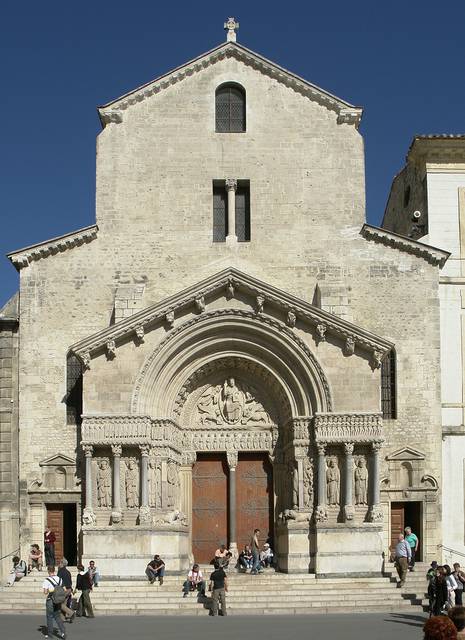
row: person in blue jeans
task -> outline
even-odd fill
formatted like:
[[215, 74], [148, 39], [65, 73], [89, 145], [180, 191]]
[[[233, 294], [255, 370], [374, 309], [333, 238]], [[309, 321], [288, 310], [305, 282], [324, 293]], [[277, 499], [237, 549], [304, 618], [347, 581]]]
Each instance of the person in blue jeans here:
[[158, 577], [160, 585], [163, 585], [165, 568], [165, 564], [158, 554], [156, 554], [151, 562], [149, 562], [147, 566], [145, 571], [146, 575], [149, 580], [150, 584], [153, 584]]
[[250, 545], [252, 554], [252, 565], [251, 574], [255, 575], [262, 572], [260, 560], [259, 539], [260, 529], [255, 529], [252, 537]]
[[66, 637], [65, 630], [61, 614], [61, 604], [55, 604], [52, 599], [51, 595], [57, 586], [62, 586], [62, 579], [56, 575], [54, 566], [48, 566], [47, 569], [48, 573], [48, 577], [43, 581], [42, 588], [46, 598], [46, 612], [47, 632], [44, 637], [46, 638], [53, 637], [54, 633], [54, 621], [57, 625], [59, 630], [59, 635], [63, 640]]

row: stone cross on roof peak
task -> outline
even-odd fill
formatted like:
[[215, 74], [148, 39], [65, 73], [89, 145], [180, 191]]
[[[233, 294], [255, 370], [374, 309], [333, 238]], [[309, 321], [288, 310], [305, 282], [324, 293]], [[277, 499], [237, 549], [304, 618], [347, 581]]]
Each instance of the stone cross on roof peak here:
[[233, 17], [229, 17], [227, 21], [224, 24], [224, 29], [227, 30], [227, 42], [236, 42], [236, 32], [239, 28], [239, 22], [236, 22], [235, 18]]

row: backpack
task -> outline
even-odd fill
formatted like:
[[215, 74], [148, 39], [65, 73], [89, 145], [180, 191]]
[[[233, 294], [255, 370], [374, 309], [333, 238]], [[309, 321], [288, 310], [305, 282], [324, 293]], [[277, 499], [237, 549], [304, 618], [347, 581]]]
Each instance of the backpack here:
[[54, 604], [60, 605], [66, 601], [67, 595], [65, 590], [62, 585], [55, 582], [49, 578], [46, 579], [54, 586], [54, 591], [49, 594], [49, 596]]

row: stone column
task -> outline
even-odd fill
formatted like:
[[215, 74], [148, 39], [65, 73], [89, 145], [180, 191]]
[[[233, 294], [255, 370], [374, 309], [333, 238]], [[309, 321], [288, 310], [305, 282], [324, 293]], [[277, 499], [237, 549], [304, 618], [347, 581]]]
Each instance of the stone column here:
[[139, 524], [149, 524], [151, 521], [151, 514], [148, 497], [148, 461], [150, 450], [150, 445], [144, 444], [139, 446], [141, 457], [141, 504], [139, 508]]
[[180, 486], [180, 510], [186, 517], [189, 527], [189, 541], [188, 545], [189, 551], [189, 561], [192, 565], [194, 558], [192, 551], [192, 469], [196, 459], [196, 451], [190, 451], [183, 454], [182, 460], [182, 464], [179, 470]]
[[237, 240], [236, 232], [235, 227], [235, 194], [237, 187], [237, 180], [232, 178], [225, 179], [225, 185], [228, 195], [228, 234], [226, 238], [226, 242], [236, 242]]
[[227, 460], [229, 468], [229, 494], [228, 498], [229, 506], [229, 548], [233, 554], [233, 558], [237, 558], [238, 554], [236, 534], [236, 469], [238, 462], [238, 451], [227, 451]]
[[120, 523], [122, 518], [121, 508], [120, 487], [120, 462], [122, 451], [122, 445], [119, 444], [111, 445], [113, 457], [113, 506], [111, 518], [113, 524]]
[[298, 484], [298, 509], [300, 510], [304, 508], [304, 495], [303, 472], [303, 458], [300, 457], [296, 459], [297, 466]]
[[93, 510], [92, 497], [92, 462], [93, 446], [88, 444], [82, 445], [85, 456], [85, 479], [86, 487], [85, 498], [86, 504], [83, 513], [83, 523], [87, 525], [94, 525], [96, 522], [96, 518]]
[[379, 452], [381, 448], [382, 444], [378, 442], [374, 442], [372, 445], [371, 486], [371, 504], [369, 514], [369, 520], [373, 522], [378, 522], [382, 521], [383, 517], [380, 501], [380, 487], [379, 489], [380, 477]]
[[346, 522], [353, 520], [354, 516], [353, 495], [353, 458], [354, 444], [349, 442], [344, 444], [345, 459], [344, 472], [344, 518]]
[[320, 522], [327, 520], [326, 497], [326, 461], [325, 459], [326, 443], [317, 443], [318, 456], [317, 473], [317, 494], [318, 503], [315, 512], [315, 521]]

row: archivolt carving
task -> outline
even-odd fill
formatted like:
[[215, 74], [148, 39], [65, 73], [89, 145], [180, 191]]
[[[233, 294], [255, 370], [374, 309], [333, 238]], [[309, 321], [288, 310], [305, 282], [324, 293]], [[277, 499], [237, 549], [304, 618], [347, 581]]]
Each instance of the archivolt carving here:
[[[162, 351], [169, 343], [189, 328], [200, 323], [204, 323], [213, 318], [241, 318], [254, 320], [262, 325], [266, 325], [288, 338], [308, 360], [307, 368], [314, 372], [326, 411], [332, 411], [332, 402], [330, 389], [328, 381], [319, 363], [304, 341], [294, 334], [292, 330], [280, 321], [242, 309], [217, 309], [193, 318], [173, 328], [146, 360], [137, 378], [134, 388], [131, 404], [131, 413], [138, 413], [138, 409], [141, 390], [149, 372]], [[175, 414], [179, 413], [178, 404], [182, 404], [182, 399], [187, 399], [188, 391], [183, 386], [176, 400]], [[272, 346], [273, 335], [270, 335], [270, 343]]]

